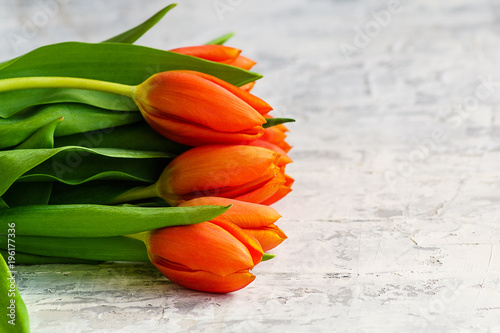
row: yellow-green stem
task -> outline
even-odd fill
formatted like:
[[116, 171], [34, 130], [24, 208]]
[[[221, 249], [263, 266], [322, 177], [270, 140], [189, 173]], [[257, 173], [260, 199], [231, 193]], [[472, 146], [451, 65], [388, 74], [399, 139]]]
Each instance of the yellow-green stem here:
[[156, 184], [144, 187], [138, 187], [131, 190], [122, 194], [113, 200], [112, 204], [122, 203], [129, 202], [137, 200], [152, 198], [159, 197], [159, 193]]
[[18, 78], [0, 79], [0, 92], [25, 89], [44, 88], [69, 88], [91, 90], [104, 92], [127, 96], [133, 98], [136, 90], [136, 86], [122, 84], [111, 82], [90, 79], [67, 77], [22, 77]]
[[124, 237], [127, 237], [139, 240], [145, 243], [146, 245], [146, 238], [150, 231], [143, 231], [145, 232], [135, 233], [137, 234], [124, 235]]

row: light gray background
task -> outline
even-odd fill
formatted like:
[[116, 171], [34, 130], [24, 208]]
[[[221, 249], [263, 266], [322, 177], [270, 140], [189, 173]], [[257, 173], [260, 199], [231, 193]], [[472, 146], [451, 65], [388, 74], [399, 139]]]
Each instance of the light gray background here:
[[[253, 91], [275, 107], [275, 115], [296, 117], [297, 124], [290, 125], [293, 163], [287, 170], [295, 179], [294, 192], [275, 206], [283, 216], [279, 224], [290, 238], [274, 251], [277, 257], [254, 268], [258, 279], [244, 290], [226, 295], [198, 293], [176, 287], [150, 266], [116, 265], [19, 267], [18, 284], [30, 311], [33, 332], [345, 332], [500, 332], [500, 103], [500, 6], [493, 0], [420, 1], [234, 0], [198, 1], [186, 0], [138, 43], [165, 49], [203, 43], [229, 31], [238, 33], [229, 44], [244, 49], [244, 54], [260, 62], [254, 69], [265, 75]], [[139, 23], [168, 3], [161, 1], [26, 1], [2, 0], [0, 14], [0, 58], [8, 59], [45, 44], [71, 40], [98, 42]]]

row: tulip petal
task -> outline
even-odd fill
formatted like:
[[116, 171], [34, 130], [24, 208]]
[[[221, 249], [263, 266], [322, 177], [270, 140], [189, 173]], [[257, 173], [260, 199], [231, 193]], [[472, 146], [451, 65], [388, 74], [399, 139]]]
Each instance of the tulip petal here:
[[234, 61], [230, 63], [229, 64], [233, 66], [241, 68], [246, 70], [250, 70], [256, 63], [255, 61], [249, 58], [239, 55], [241, 56], [236, 57]]
[[172, 52], [178, 53], [216, 62], [231, 64], [236, 61], [240, 54], [241, 50], [234, 48], [222, 45], [203, 45], [199, 46], [183, 47], [170, 50]]
[[213, 130], [209, 128], [195, 125], [196, 124], [185, 123], [171, 119], [158, 117], [151, 115], [144, 114], [144, 118], [148, 123], [156, 132], [169, 139], [176, 142], [191, 146], [211, 145], [222, 144], [244, 144], [259, 138], [262, 135], [263, 131], [262, 127], [258, 126], [239, 132], [224, 132]]
[[212, 82], [217, 85], [225, 89], [232, 94], [245, 102], [262, 115], [266, 114], [273, 109], [268, 103], [257, 97], [248, 92], [241, 89], [222, 80], [210, 75], [198, 72], [193, 71], [189, 71], [179, 70], [178, 72], [190, 73], [190, 74], [198, 76]]
[[257, 228], [270, 225], [277, 221], [282, 216], [273, 208], [268, 206], [226, 198], [216, 197], [200, 197], [185, 202], [178, 206], [182, 207], [208, 205], [228, 206], [231, 205], [231, 208], [222, 214], [212, 220], [220, 220], [233, 223], [243, 229], [252, 228]]
[[223, 277], [206, 271], [195, 271], [191, 272], [174, 270], [161, 266], [157, 266], [161, 273], [173, 282], [179, 285], [190, 289], [207, 292], [222, 293], [232, 292], [243, 288], [254, 280], [255, 276], [246, 270], [240, 271]]
[[274, 248], [283, 242], [287, 237], [283, 231], [273, 224], [268, 226], [256, 229], [245, 229], [245, 233], [246, 232], [254, 237], [258, 240], [264, 251], [267, 251]]
[[272, 151], [261, 147], [241, 146], [200, 146], [186, 151], [172, 161], [161, 175], [158, 188], [162, 197], [173, 193], [177, 195], [192, 195], [196, 192], [201, 196], [211, 196], [207, 194], [212, 190], [227, 188], [235, 188], [251, 182], [260, 181], [262, 177], [270, 168], [274, 168], [279, 155]]
[[234, 224], [230, 222], [219, 220], [214, 220], [210, 222], [222, 228], [231, 234], [235, 238], [239, 241], [246, 246], [252, 258], [254, 265], [257, 265], [262, 259], [263, 254], [263, 250], [260, 244], [256, 239], [245, 232], [239, 227]]
[[272, 197], [286, 182], [284, 175], [280, 173], [276, 177], [272, 179], [267, 183], [252, 191], [246, 193], [240, 196], [234, 197], [234, 199], [248, 202], [257, 203], [261, 203]]
[[[204, 222], [198, 224], [185, 226], [171, 227], [156, 230], [151, 233], [147, 240], [148, 252], [154, 254], [154, 261], [174, 269], [179, 267], [167, 264], [170, 262], [180, 263], [191, 270], [209, 271], [220, 276], [225, 276], [241, 270], [254, 268], [254, 251], [252, 246], [252, 252], [247, 248], [246, 243], [242, 243], [239, 239], [234, 236], [234, 230], [228, 231], [219, 226], [209, 222]], [[166, 257], [168, 261], [157, 259]]]
[[[229, 132], [236, 132], [264, 124], [266, 120], [258, 112], [237, 95], [245, 93], [238, 88], [211, 76], [191, 71], [170, 71], [156, 74], [142, 84], [137, 87], [135, 99], [142, 113], [154, 115], [158, 117], [165, 117], [176, 118], [185, 122], [202, 125], [215, 130]], [[217, 83], [224, 82], [224, 87]], [[228, 86], [232, 87], [233, 91], [229, 90]]]
[[256, 82], [254, 81], [249, 83], [248, 83], [239, 87], [241, 89], [245, 91], [250, 92], [253, 88], [254, 87]]
[[286, 175], [285, 176], [286, 182], [270, 197], [267, 199], [261, 202], [261, 204], [266, 205], [270, 205], [280, 200], [292, 191], [291, 186], [293, 184], [294, 180], [290, 176]]
[[270, 149], [278, 153], [281, 157], [279, 161], [278, 166], [282, 166], [293, 162], [292, 160], [284, 150], [276, 145], [270, 142], [264, 140], [258, 139], [247, 144], [251, 146], [261, 147], [265, 148]]

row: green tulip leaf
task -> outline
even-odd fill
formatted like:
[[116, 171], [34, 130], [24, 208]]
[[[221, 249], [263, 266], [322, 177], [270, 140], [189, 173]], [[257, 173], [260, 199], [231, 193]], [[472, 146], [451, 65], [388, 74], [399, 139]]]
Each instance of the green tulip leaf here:
[[[112, 204], [117, 197], [137, 187], [139, 183], [128, 181], [101, 181], [97, 182], [88, 182], [77, 185], [70, 185], [58, 182], [54, 183], [49, 202], [50, 205], [86, 204]], [[30, 185], [38, 183], [19, 183], [22, 184]], [[14, 183], [11, 188], [15, 186], [18, 183]]]
[[5, 202], [3, 199], [3, 198], [0, 197], [0, 210], [2, 209], [6, 209], [10, 207]]
[[129, 30], [109, 39], [103, 42], [126, 43], [133, 43], [146, 33], [150, 29], [164, 17], [166, 13], [176, 6], [176, 4], [171, 4], [158, 12], [150, 18], [141, 24]]
[[55, 143], [55, 147], [66, 146], [72, 146], [76, 145], [80, 146], [90, 138], [94, 138], [92, 147], [97, 148], [101, 147], [148, 151], [171, 152], [169, 153], [179, 154], [189, 149], [190, 147], [172, 141], [160, 135], [154, 130], [144, 121], [129, 125], [119, 126], [112, 129], [105, 129], [75, 134], [56, 138]]
[[[26, 184], [18, 183], [14, 183], [3, 196], [3, 198], [11, 208], [12, 207], [27, 205], [42, 205], [47, 204], [49, 199], [52, 188], [52, 182], [37, 183], [36, 186], [26, 186]], [[14, 149], [18, 149], [53, 148], [55, 130], [64, 118], [61, 117], [44, 126], [36, 132], [29, 138]]]
[[268, 128], [274, 126], [286, 123], [295, 122], [295, 120], [291, 118], [266, 118], [266, 123], [264, 124], [263, 125], [264, 128]]
[[[158, 152], [141, 152], [143, 158], [137, 158], [138, 155], [127, 158], [118, 158], [104, 154], [99, 154], [111, 150], [107, 148], [98, 148], [92, 150], [92, 154], [88, 154], [87, 151], [70, 149], [61, 152], [33, 168], [18, 178], [19, 182], [34, 182], [57, 181], [72, 185], [76, 185], [91, 181], [102, 180], [120, 180], [155, 183], [168, 163], [168, 159], [174, 158], [174, 155], [168, 155]], [[114, 149], [116, 152], [120, 149]]]
[[[77, 237], [73, 238], [65, 237], [49, 237], [27, 236], [16, 235], [16, 250], [28, 254], [52, 257], [63, 257], [90, 260], [103, 261], [120, 261], [147, 262], [149, 261], [146, 248], [143, 242], [135, 239], [120, 236], [114, 237], [99, 237], [95, 238], [89, 237]], [[7, 236], [0, 236], [0, 249], [6, 250], [7, 246]]]
[[[23, 253], [16, 251], [15, 255], [16, 265], [31, 265], [54, 264], [98, 264], [104, 262], [102, 261], [89, 260], [73, 258], [65, 257], [55, 257], [35, 255], [31, 254]], [[0, 254], [6, 261], [8, 257], [8, 250], [0, 250]]]
[[210, 41], [205, 44], [209, 45], [222, 45], [228, 41], [228, 40], [234, 36], [234, 33], [228, 33], [226, 34], [221, 36]]
[[[74, 146], [66, 146], [52, 149], [25, 149], [0, 151], [0, 169], [2, 173], [0, 180], [0, 197], [4, 194], [15, 181], [22, 177], [27, 180], [36, 181], [41, 178], [48, 180], [56, 179], [70, 183], [78, 183], [89, 180], [102, 179], [129, 179], [143, 181], [153, 181], [154, 176], [158, 174], [160, 166], [158, 160], [164, 160], [174, 157], [170, 154], [158, 152], [148, 152], [118, 149], [99, 148], [93, 149]], [[101, 175], [87, 176], [101, 167], [106, 168], [106, 164], [90, 166], [88, 171], [82, 167], [88, 165], [88, 161], [96, 159], [93, 155], [101, 155], [111, 167]], [[146, 164], [148, 169], [137, 169], [137, 164], [133, 159], [154, 159], [151, 163]], [[61, 153], [64, 155], [45, 164], [44, 162]], [[23, 175], [37, 166], [41, 169], [35, 169], [34, 173]], [[45, 177], [36, 171], [49, 173]], [[115, 158], [119, 161], [113, 161], [108, 158]], [[115, 164], [122, 162], [120, 167]]]
[[0, 298], [1, 317], [0, 322], [0, 332], [19, 333], [28, 333], [30, 332], [28, 311], [24, 302], [20, 295], [16, 285], [15, 284], [15, 279], [12, 275], [6, 262], [2, 256], [0, 256], [0, 292], [2, 296]]
[[54, 134], [57, 127], [63, 120], [65, 118], [61, 117], [54, 120], [46, 125], [42, 127], [32, 135], [25, 141], [14, 149], [25, 149], [48, 148], [54, 148]]
[[261, 261], [267, 261], [272, 259], [276, 256], [274, 254], [264, 253], [262, 258]]
[[[93, 205], [54, 205], [18, 207], [0, 210], [0, 234], [5, 234], [10, 224], [15, 223], [16, 237], [16, 244], [20, 235], [35, 236], [76, 237], [105, 237], [132, 234], [159, 228], [181, 225], [187, 225], [211, 220], [226, 211], [230, 207], [214, 206], [176, 207], [137, 207], [129, 205], [121, 206]], [[19, 248], [21, 252], [34, 253], [25, 250]], [[36, 253], [42, 255], [48, 254]]]
[[[133, 85], [139, 84], [155, 73], [172, 70], [191, 70], [210, 74], [230, 83], [239, 86], [259, 79], [261, 75], [232, 66], [213, 62], [186, 55], [131, 44], [111, 43], [99, 43], [95, 44], [75, 42], [66, 42], [41, 47], [16, 59], [0, 69], [0, 79], [24, 77], [54, 76], [87, 78]], [[106, 94], [89, 91], [83, 94], [72, 92], [78, 96], [65, 96], [62, 100], [59, 95], [52, 99], [54, 88], [7, 91], [0, 93], [2, 104], [0, 111], [0, 117], [8, 118], [30, 106], [57, 101], [80, 102], [114, 110], [128, 110], [132, 107], [136, 109], [130, 98], [121, 96], [110, 96]], [[55, 92], [61, 92], [61, 88]]]
[[[106, 132], [111, 132], [113, 127], [144, 121], [142, 115], [138, 112], [113, 112], [99, 108], [87, 105], [74, 103], [61, 103], [39, 107], [28, 114], [20, 114], [7, 119], [0, 118], [0, 148], [10, 147], [19, 144], [27, 139], [41, 128], [63, 117], [64, 119], [55, 130], [54, 134], [56, 137], [91, 131], [101, 129], [106, 129]], [[83, 146], [94, 146], [102, 141], [102, 135], [95, 135], [91, 134], [81, 138], [81, 141], [76, 142], [74, 145]]]

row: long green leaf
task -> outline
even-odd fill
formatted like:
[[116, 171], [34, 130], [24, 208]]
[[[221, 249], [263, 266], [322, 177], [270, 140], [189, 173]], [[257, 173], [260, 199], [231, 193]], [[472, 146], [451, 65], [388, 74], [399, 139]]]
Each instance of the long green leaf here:
[[[114, 202], [114, 199], [138, 186], [138, 182], [122, 181], [101, 181], [97, 182], [87, 182], [76, 186], [57, 182], [54, 184], [49, 201], [49, 205], [87, 204], [110, 204]], [[27, 185], [35, 184], [37, 183], [19, 183]], [[11, 188], [17, 184], [16, 182]]]
[[268, 121], [264, 124], [263, 125], [264, 128], [268, 128], [274, 126], [286, 123], [295, 122], [295, 119], [289, 118], [267, 118], [266, 121]]
[[[116, 180], [152, 183], [156, 182], [170, 159], [174, 155], [164, 156], [160, 155], [153, 158], [120, 158], [110, 157], [106, 155], [96, 154], [104, 150], [110, 150], [106, 148], [101, 148], [97, 150], [93, 150], [93, 154], [81, 153], [75, 154], [75, 150], [69, 150], [60, 153], [30, 170], [17, 179], [21, 182], [32, 182], [57, 181], [72, 185], [76, 185], [91, 181], [102, 180]], [[149, 155], [154, 152], [141, 152]]]
[[128, 43], [133, 43], [137, 40], [143, 35], [164, 17], [166, 13], [176, 6], [176, 4], [171, 4], [158, 12], [150, 18], [141, 24], [127, 31], [109, 39], [103, 42]]
[[[115, 43], [105, 43], [93, 44], [74, 42], [65, 42], [41, 47], [16, 59], [0, 70], [0, 79], [19, 77], [40, 76], [58, 76], [87, 78], [133, 85], [139, 84], [155, 73], [172, 70], [192, 70], [210, 74], [235, 85], [240, 86], [260, 78], [260, 75], [235, 67], [180, 54], [136, 45]], [[29, 106], [41, 104], [40, 99], [45, 103], [51, 103], [52, 89], [28, 89], [20, 91], [10, 91], [0, 93], [0, 99], [2, 103], [0, 110], [0, 117], [8, 118]], [[102, 96], [91, 91], [83, 95], [77, 94], [77, 102], [92, 104], [86, 100], [100, 101]], [[128, 97], [116, 96], [112, 103], [122, 108], [112, 108], [120, 111], [127, 106], [133, 105]], [[73, 101], [70, 97], [66, 96], [65, 101]], [[105, 104], [111, 104], [108, 99]], [[55, 100], [61, 101], [58, 96]]]
[[[49, 199], [52, 188], [52, 182], [43, 182], [28, 186], [24, 184], [13, 184], [3, 196], [3, 198], [11, 208], [12, 207], [27, 205], [43, 205], [47, 204]], [[28, 139], [14, 149], [22, 149], [53, 148], [55, 130], [62, 120], [62, 118], [58, 118], [40, 129], [36, 132]]]
[[54, 148], [54, 134], [57, 127], [62, 121], [65, 118], [61, 117], [54, 120], [46, 125], [42, 127], [29, 138], [14, 149], [26, 149], [49, 148]]
[[0, 209], [5, 209], [10, 208], [5, 202], [3, 199], [3, 198], [0, 197]]
[[[38, 255], [53, 257], [64, 257], [91, 260], [104, 261], [122, 261], [145, 262], [149, 261], [144, 243], [138, 240], [126, 237], [119, 236], [115, 237], [99, 237], [95, 238], [87, 237], [80, 238], [56, 237], [16, 236], [16, 251], [20, 251], [24, 253]], [[7, 249], [7, 236], [0, 236], [0, 249]]]
[[15, 283], [15, 279], [12, 275], [3, 256], [0, 256], [0, 292], [2, 296], [0, 298], [0, 332], [11, 333], [30, 333], [28, 312], [25, 304], [19, 293], [19, 292]]
[[172, 141], [160, 135], [154, 130], [144, 121], [132, 124], [116, 127], [111, 130], [107, 129], [100, 130], [59, 137], [55, 139], [55, 147], [81, 145], [82, 142], [89, 141], [89, 138], [93, 138], [92, 143], [94, 148], [104, 147], [135, 150], [167, 152], [179, 154], [191, 148]]
[[[158, 152], [146, 152], [118, 149], [110, 149], [102, 148], [92, 149], [84, 147], [69, 146], [51, 149], [25, 149], [4, 151], [0, 151], [0, 170], [2, 170], [2, 176], [0, 179], [0, 196], [2, 196], [11, 185], [25, 173], [46, 161], [59, 153], [74, 153], [66, 157], [63, 163], [53, 163], [51, 166], [55, 174], [61, 178], [66, 175], [70, 176], [71, 172], [82, 162], [89, 159], [88, 155], [84, 160], [82, 156], [93, 154], [116, 158], [142, 159], [161, 158], [172, 158], [171, 154]], [[123, 163], [125, 168], [127, 163]], [[36, 179], [31, 180], [36, 182]]]
[[[112, 127], [135, 123], [145, 121], [139, 112], [113, 112], [99, 108], [77, 103], [59, 103], [40, 107], [26, 114], [20, 114], [7, 119], [0, 118], [0, 148], [10, 147], [18, 144], [24, 141], [41, 128], [60, 118], [65, 118], [56, 129], [54, 135], [56, 136], [62, 136], [102, 129], [107, 129], [106, 132], [110, 132]], [[82, 145], [93, 146], [100, 143], [102, 136], [86, 135], [82, 140], [75, 143], [74, 145], [84, 146]]]
[[[35, 255], [31, 254], [23, 253], [16, 251], [15, 256], [16, 265], [31, 265], [54, 264], [98, 264], [104, 261], [87, 260], [74, 258], [62, 257], [55, 257]], [[7, 250], [0, 250], [0, 254], [6, 261], [9, 255]]]
[[2, 101], [0, 108], [0, 117], [7, 118], [21, 111], [33, 106], [50, 104], [54, 103], [73, 102], [86, 104], [108, 110], [125, 111], [138, 111], [136, 104], [130, 98], [109, 93], [77, 89], [72, 89], [54, 88], [52, 89], [39, 89], [17, 90], [8, 92], [0, 93], [0, 97]]
[[187, 225], [211, 220], [226, 211], [230, 207], [214, 206], [176, 207], [145, 207], [123, 206], [89, 205], [47, 205], [45, 206], [34, 206], [18, 207], [0, 210], [0, 219], [1, 233], [5, 234], [10, 224], [15, 223], [16, 237], [23, 235], [69, 237], [105, 237], [132, 234], [159, 228], [180, 225]]
[[228, 33], [226, 34], [221, 36], [210, 41], [205, 44], [209, 45], [221, 45], [228, 41], [228, 40], [234, 36], [234, 33]]

